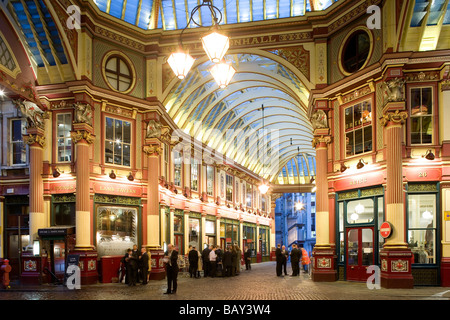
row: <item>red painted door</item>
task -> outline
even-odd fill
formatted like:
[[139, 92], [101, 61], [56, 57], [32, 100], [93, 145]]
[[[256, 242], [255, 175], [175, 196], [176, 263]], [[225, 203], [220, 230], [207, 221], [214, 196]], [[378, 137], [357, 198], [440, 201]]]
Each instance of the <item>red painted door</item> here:
[[175, 245], [178, 249], [178, 253], [179, 255], [183, 255], [184, 254], [183, 239], [184, 236], [179, 234], [175, 234], [174, 237], [174, 247]]
[[367, 270], [369, 266], [374, 264], [374, 231], [373, 227], [363, 227], [359, 228], [351, 228], [347, 229], [346, 237], [347, 247], [347, 280], [352, 281], [366, 281], [368, 277]]

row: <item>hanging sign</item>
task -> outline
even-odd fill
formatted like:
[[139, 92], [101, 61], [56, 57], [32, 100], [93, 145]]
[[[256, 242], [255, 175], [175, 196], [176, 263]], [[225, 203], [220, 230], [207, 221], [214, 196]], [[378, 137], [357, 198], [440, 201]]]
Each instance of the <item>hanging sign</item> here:
[[384, 239], [389, 238], [392, 234], [392, 230], [393, 228], [391, 223], [387, 222], [383, 222], [380, 228], [380, 234]]

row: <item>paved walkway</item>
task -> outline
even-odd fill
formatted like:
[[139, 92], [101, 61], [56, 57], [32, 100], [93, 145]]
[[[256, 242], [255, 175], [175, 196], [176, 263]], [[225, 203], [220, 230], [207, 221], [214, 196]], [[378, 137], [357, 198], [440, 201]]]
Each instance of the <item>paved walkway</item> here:
[[[180, 273], [178, 293], [171, 295], [162, 294], [166, 289], [166, 280], [152, 281], [147, 286], [139, 285], [132, 287], [121, 284], [99, 284], [87, 286], [82, 286], [80, 290], [70, 290], [64, 286], [44, 285], [37, 287], [27, 287], [13, 286], [8, 290], [0, 290], [0, 300], [173, 300], [202, 300], [219, 300], [223, 301], [238, 300], [267, 300], [271, 301], [302, 300], [450, 300], [450, 288], [436, 287], [416, 287], [410, 290], [404, 289], [379, 289], [369, 290], [365, 283], [359, 283], [340, 281], [329, 283], [317, 283], [310, 280], [308, 274], [303, 274], [299, 277], [275, 277], [275, 262], [269, 262], [258, 264], [253, 264], [251, 272], [243, 270], [239, 276], [228, 278], [208, 278], [192, 279]], [[291, 272], [290, 265], [287, 272]]]

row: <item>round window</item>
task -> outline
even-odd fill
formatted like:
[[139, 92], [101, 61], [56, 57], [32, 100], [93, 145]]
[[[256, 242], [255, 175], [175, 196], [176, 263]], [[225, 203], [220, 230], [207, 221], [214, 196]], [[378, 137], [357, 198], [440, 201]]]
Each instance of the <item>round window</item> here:
[[125, 60], [118, 56], [112, 56], [107, 59], [105, 66], [105, 76], [108, 83], [111, 88], [117, 91], [121, 92], [125, 92], [131, 88], [133, 81], [133, 77], [131, 68]]
[[344, 70], [348, 73], [353, 73], [361, 69], [365, 65], [370, 53], [371, 47], [371, 39], [369, 35], [366, 31], [362, 30], [358, 30], [350, 36], [344, 46], [342, 54], [342, 66]]

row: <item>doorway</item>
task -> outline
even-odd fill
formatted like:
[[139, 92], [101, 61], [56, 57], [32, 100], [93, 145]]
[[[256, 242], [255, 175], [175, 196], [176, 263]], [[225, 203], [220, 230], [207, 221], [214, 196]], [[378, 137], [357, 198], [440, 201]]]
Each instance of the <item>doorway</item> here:
[[366, 281], [371, 274], [367, 274], [367, 269], [369, 266], [374, 264], [374, 227], [360, 227], [358, 228], [347, 228], [346, 236], [347, 250], [347, 264], [346, 268], [347, 276], [347, 280], [352, 281]]

